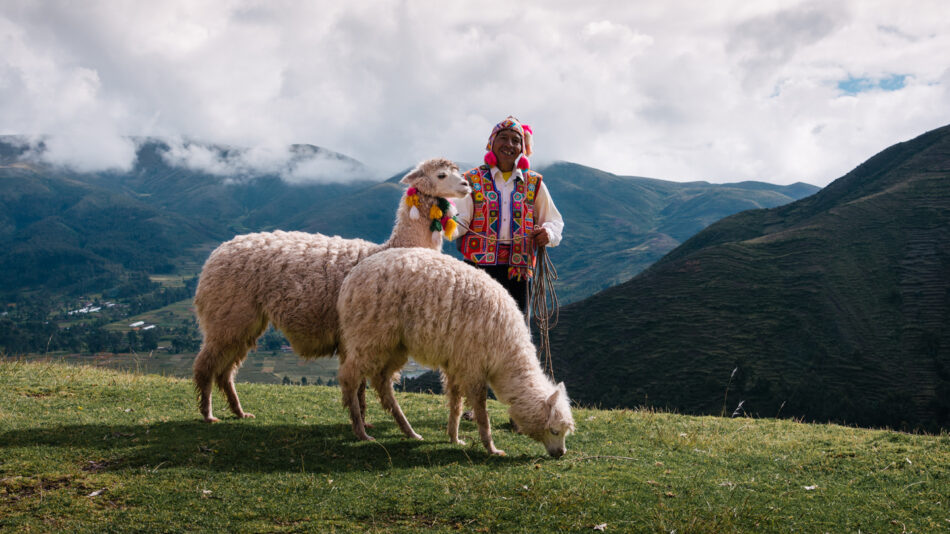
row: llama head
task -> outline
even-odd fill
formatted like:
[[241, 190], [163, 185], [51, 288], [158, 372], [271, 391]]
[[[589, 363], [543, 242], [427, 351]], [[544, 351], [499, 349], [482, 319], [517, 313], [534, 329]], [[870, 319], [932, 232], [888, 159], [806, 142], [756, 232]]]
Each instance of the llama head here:
[[553, 458], [560, 458], [566, 450], [565, 440], [568, 434], [574, 431], [575, 426], [565, 385], [561, 382], [555, 386], [553, 392], [548, 395], [541, 406], [524, 413], [519, 410], [511, 409], [509, 413], [514, 421], [518, 426], [520, 432], [544, 444], [547, 451]]
[[411, 171], [402, 178], [401, 183], [414, 188], [419, 192], [432, 197], [453, 198], [463, 198], [472, 192], [469, 183], [461, 174], [458, 166], [451, 161], [443, 158], [433, 158], [420, 163]]

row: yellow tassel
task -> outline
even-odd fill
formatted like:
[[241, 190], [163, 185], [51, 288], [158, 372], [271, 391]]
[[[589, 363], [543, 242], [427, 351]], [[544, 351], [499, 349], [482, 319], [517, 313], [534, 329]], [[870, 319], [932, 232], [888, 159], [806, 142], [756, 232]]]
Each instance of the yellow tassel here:
[[430, 208], [429, 218], [432, 219], [441, 219], [443, 215], [442, 210], [439, 209], [438, 206], [434, 205]]
[[454, 238], [457, 225], [454, 219], [448, 219], [444, 227], [445, 234], [449, 240], [453, 240]]

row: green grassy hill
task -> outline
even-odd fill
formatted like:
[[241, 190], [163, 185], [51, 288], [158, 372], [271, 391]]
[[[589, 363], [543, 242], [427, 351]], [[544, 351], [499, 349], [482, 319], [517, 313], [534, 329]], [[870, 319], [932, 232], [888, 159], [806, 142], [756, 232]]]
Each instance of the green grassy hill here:
[[[452, 446], [443, 438], [446, 410], [440, 395], [398, 394], [408, 417], [427, 441], [406, 441], [374, 400], [367, 414], [378, 442], [354, 442], [336, 388], [241, 385], [242, 401], [258, 418], [207, 425], [198, 420], [192, 385], [187, 381], [52, 364], [0, 361], [0, 532], [586, 532], [938, 532], [950, 529], [950, 438], [771, 420], [682, 416], [647, 411], [574, 409], [578, 432], [568, 438], [569, 453], [557, 461], [544, 456], [541, 446], [496, 424], [495, 440], [509, 455], [499, 458], [486, 456], [471, 422], [461, 427], [468, 446]], [[497, 424], [506, 420], [504, 406], [490, 401], [491, 419]]]
[[[778, 208], [749, 211], [726, 218], [700, 232], [634, 279], [563, 310], [552, 340], [556, 369], [575, 384], [575, 398], [607, 407], [649, 405], [697, 413], [732, 412], [739, 400], [748, 413], [763, 416], [781, 415], [872, 426], [937, 429], [950, 427], [950, 126], [887, 149], [815, 195]], [[728, 383], [728, 405], [721, 397]]]

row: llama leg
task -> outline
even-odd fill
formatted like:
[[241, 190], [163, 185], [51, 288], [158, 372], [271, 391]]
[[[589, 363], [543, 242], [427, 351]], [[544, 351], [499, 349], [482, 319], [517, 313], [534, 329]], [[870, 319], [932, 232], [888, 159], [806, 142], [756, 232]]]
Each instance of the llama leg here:
[[225, 393], [229, 407], [237, 418], [255, 418], [254, 414], [245, 412], [243, 410], [235, 388], [234, 378], [240, 365], [235, 363], [225, 372], [218, 376], [217, 382], [220, 389]]
[[375, 427], [366, 421], [366, 402], [365, 398], [366, 384], [366, 380], [361, 380], [358, 390], [358, 397], [360, 408], [361, 418], [363, 422], [364, 427], [370, 429]]
[[255, 346], [258, 339], [267, 327], [269, 321], [264, 313], [247, 309], [246, 313], [254, 318], [247, 322], [243, 337], [240, 342], [236, 343], [229, 352], [230, 358], [229, 364], [222, 373], [218, 374], [217, 380], [218, 386], [226, 396], [229, 407], [237, 418], [255, 418], [253, 414], [244, 412], [235, 388], [234, 379], [241, 365], [246, 358], [249, 350]]
[[384, 408], [391, 413], [397, 424], [405, 435], [412, 439], [423, 440], [422, 436], [416, 433], [412, 428], [401, 409], [394, 395], [392, 375], [385, 370], [373, 377], [373, 387], [377, 392]]
[[357, 367], [354, 363], [354, 358], [348, 359], [343, 359], [338, 371], [338, 377], [342, 393], [343, 403], [345, 407], [349, 410], [352, 428], [354, 433], [359, 440], [370, 441], [375, 440], [366, 433], [359, 398], [359, 389], [362, 385], [365, 389], [365, 383]]
[[202, 347], [197, 356], [194, 365], [194, 381], [199, 404], [199, 410], [205, 422], [210, 423], [220, 421], [212, 413], [212, 390], [215, 377], [213, 368], [215, 359], [214, 352], [206, 342]]
[[458, 438], [458, 430], [461, 416], [463, 400], [460, 388], [447, 374], [443, 373], [445, 393], [447, 397], [449, 410], [448, 429], [448, 434], [450, 439], [450, 443], [465, 445], [464, 441]]
[[495, 448], [492, 438], [490, 424], [486, 406], [487, 402], [487, 388], [483, 383], [472, 388], [469, 392], [468, 397], [474, 411], [474, 415], [478, 428], [480, 437], [483, 444], [490, 454], [504, 456], [505, 451]]

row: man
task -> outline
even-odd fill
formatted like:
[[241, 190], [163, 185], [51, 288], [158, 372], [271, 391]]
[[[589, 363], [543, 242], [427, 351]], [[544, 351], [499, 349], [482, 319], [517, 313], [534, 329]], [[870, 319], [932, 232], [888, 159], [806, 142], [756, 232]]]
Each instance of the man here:
[[529, 126], [510, 116], [493, 128], [486, 147], [485, 164], [468, 171], [465, 175], [472, 187], [472, 194], [457, 203], [460, 239], [456, 242], [466, 261], [484, 270], [503, 285], [515, 299], [523, 312], [529, 308], [529, 282], [533, 276], [536, 246], [554, 247], [560, 243], [563, 229], [563, 220], [542, 180], [542, 175], [530, 169], [528, 158], [533, 152], [532, 131]]

